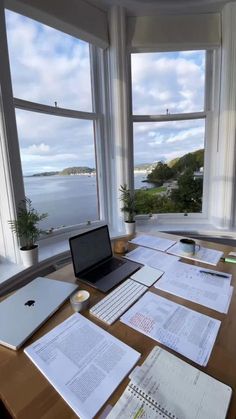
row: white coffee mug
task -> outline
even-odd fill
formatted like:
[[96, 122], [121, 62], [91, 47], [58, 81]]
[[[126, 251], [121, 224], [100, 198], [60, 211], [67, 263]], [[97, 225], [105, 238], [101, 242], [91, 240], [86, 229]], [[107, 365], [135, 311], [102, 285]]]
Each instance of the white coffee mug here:
[[198, 251], [200, 250], [200, 245], [196, 244], [196, 243], [193, 239], [183, 238], [179, 240], [179, 244], [181, 252], [185, 253], [187, 255], [193, 255]]

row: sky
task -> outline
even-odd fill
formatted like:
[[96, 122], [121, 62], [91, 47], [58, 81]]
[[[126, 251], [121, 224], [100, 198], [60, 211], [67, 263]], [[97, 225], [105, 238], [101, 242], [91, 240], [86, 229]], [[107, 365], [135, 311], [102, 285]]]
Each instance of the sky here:
[[[87, 43], [10, 11], [6, 11], [7, 34], [13, 90], [14, 97], [48, 105], [61, 107], [83, 111], [92, 111], [92, 100], [89, 55], [89, 47]], [[132, 91], [133, 113], [139, 115], [150, 115], [202, 111], [204, 104], [204, 89], [205, 55], [203, 51], [185, 51], [181, 52], [132, 54]], [[93, 138], [93, 123], [89, 121], [53, 116], [20, 110], [16, 110], [17, 126], [20, 145], [23, 173], [27, 175], [40, 172], [60, 170], [73, 166], [84, 166], [95, 167], [95, 158]], [[134, 164], [149, 163], [161, 160], [166, 161], [204, 147], [204, 120], [191, 121], [134, 123]]]

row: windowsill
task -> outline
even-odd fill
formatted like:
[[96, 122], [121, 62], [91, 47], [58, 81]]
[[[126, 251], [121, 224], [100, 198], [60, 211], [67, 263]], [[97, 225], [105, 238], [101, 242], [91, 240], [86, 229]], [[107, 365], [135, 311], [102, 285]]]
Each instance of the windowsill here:
[[137, 232], [141, 233], [164, 232], [176, 234], [181, 231], [184, 236], [184, 232], [189, 233], [206, 236], [212, 237], [213, 236], [217, 237], [222, 238], [236, 239], [236, 228], [232, 228], [229, 230], [224, 230], [216, 227], [205, 220], [195, 219], [191, 219], [185, 220], [188, 222], [177, 222], [173, 218], [157, 220], [157, 219], [150, 218], [148, 219], [141, 219], [137, 220]]

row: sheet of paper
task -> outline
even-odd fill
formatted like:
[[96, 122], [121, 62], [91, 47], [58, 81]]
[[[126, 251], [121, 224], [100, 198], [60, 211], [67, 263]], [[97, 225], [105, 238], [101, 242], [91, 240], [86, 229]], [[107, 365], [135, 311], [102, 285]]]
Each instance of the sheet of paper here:
[[140, 283], [150, 287], [151, 286], [163, 275], [163, 271], [147, 266], [144, 266], [131, 276], [131, 280], [132, 279]]
[[176, 241], [160, 237], [149, 235], [140, 235], [131, 240], [130, 243], [132, 243], [136, 244], [140, 246], [151, 248], [156, 250], [165, 251], [176, 243]]
[[200, 365], [206, 365], [209, 359], [221, 322], [208, 316], [204, 315], [168, 300], [151, 292], [147, 292], [143, 297], [122, 316], [120, 320], [127, 325], [165, 345], [170, 348], [183, 355]]
[[138, 247], [124, 256], [129, 259], [148, 266], [165, 271], [170, 265], [170, 264], [179, 260], [179, 257], [170, 255], [159, 251], [142, 247]]
[[170, 293], [218, 311], [222, 313], [227, 313], [232, 294], [232, 287], [230, 286], [232, 275], [225, 273], [206, 269], [180, 262], [176, 262], [164, 273], [162, 277], [155, 285], [156, 288]]
[[84, 419], [91, 419], [103, 405], [122, 380], [129, 372], [139, 358], [140, 354], [79, 314], [75, 313], [65, 321], [34, 343], [25, 349], [24, 351], [74, 411], [78, 415]]
[[199, 250], [193, 255], [189, 255], [185, 253], [181, 250], [180, 245], [181, 244], [177, 243], [176, 244], [169, 249], [168, 248], [168, 253], [182, 257], [186, 258], [187, 259], [198, 261], [209, 264], [213, 265], [217, 265], [217, 264], [222, 256], [223, 256], [223, 252], [217, 250], [206, 248], [201, 246]]

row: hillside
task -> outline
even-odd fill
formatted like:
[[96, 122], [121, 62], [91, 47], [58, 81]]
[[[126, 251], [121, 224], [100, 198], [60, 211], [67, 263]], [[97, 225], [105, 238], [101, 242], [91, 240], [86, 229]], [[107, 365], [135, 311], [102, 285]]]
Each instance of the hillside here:
[[95, 173], [95, 169], [93, 168], [91, 168], [84, 166], [80, 167], [71, 167], [63, 169], [60, 173], [59, 171], [59, 175], [71, 175], [84, 174], [88, 174]]
[[202, 168], [204, 165], [204, 149], [201, 149], [194, 152], [185, 154], [185, 155], [179, 158], [174, 159], [169, 162], [168, 161], [168, 166], [178, 172], [183, 172], [186, 168], [190, 168], [193, 170], [199, 170], [201, 166]]
[[96, 173], [95, 169], [84, 166], [80, 167], [72, 167], [66, 168], [61, 171], [49, 172], [45, 172], [37, 173], [32, 175], [33, 177], [48, 176], [60, 175], [65, 176], [83, 174], [89, 174]]

